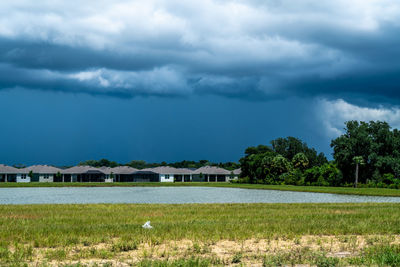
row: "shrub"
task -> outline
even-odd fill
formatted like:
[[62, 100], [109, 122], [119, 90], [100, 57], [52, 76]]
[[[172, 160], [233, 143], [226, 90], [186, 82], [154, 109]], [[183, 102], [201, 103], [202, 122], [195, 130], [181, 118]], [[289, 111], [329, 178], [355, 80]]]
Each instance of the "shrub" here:
[[378, 182], [376, 185], [377, 188], [385, 188], [388, 186], [386, 184], [382, 182]]
[[396, 184], [390, 184], [388, 187], [388, 188], [393, 189], [399, 189], [399, 186]]
[[250, 178], [248, 177], [242, 177], [244, 178], [240, 178], [237, 180], [233, 180], [230, 182], [235, 183], [250, 183]]
[[114, 243], [111, 250], [114, 252], [124, 252], [128, 251], [135, 250], [138, 248], [138, 244], [136, 242], [130, 241], [131, 242], [125, 241], [119, 241], [121, 242]]
[[331, 267], [338, 266], [339, 264], [339, 259], [337, 258], [321, 256], [320, 256], [316, 258], [315, 263], [317, 267]]
[[315, 185], [319, 179], [321, 175], [320, 172], [320, 168], [317, 166], [315, 166], [315, 167], [308, 169], [304, 172], [304, 181], [305, 185]]
[[331, 186], [339, 186], [341, 183], [343, 179], [343, 176], [341, 172], [334, 163], [327, 163], [323, 165], [320, 168], [321, 175], [323, 176], [325, 181]]
[[279, 181], [282, 181], [283, 184], [288, 185], [292, 185], [294, 184], [293, 177], [291, 172], [286, 172], [288, 173], [284, 173], [279, 176]]
[[303, 177], [304, 178], [304, 182], [306, 185], [325, 186], [338, 186], [342, 183], [343, 177], [341, 171], [337, 168], [335, 164], [331, 163], [327, 163], [319, 167], [317, 166], [316, 166], [305, 171]]
[[240, 263], [242, 258], [242, 254], [241, 253], [237, 253], [233, 256], [232, 261], [232, 263]]
[[394, 175], [390, 173], [385, 173], [387, 174], [384, 174], [382, 178], [382, 182], [388, 185], [395, 183]]
[[281, 182], [282, 180], [284, 184], [289, 185], [299, 185], [303, 184], [303, 174], [300, 169], [296, 169], [291, 171], [290, 171], [281, 175], [280, 175], [279, 179]]
[[389, 246], [383, 246], [371, 247], [366, 250], [363, 256], [364, 258], [368, 259], [372, 259], [373, 263], [380, 266], [400, 266], [400, 246], [398, 245], [391, 245]]

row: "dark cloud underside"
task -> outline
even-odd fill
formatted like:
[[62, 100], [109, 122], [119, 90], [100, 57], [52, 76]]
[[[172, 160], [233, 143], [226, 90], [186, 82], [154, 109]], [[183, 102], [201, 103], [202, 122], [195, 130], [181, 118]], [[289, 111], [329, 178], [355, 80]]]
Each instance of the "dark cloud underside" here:
[[140, 95], [173, 96], [187, 96], [191, 94], [214, 94], [232, 97], [263, 100], [292, 96], [320, 96], [350, 98], [358, 94], [372, 101], [396, 103], [400, 98], [400, 3], [394, 0], [378, 1], [304, 1], [295, 3], [283, 0], [279, 1], [200, 1], [189, 4], [172, 1], [102, 1], [102, 8], [93, 8], [91, 0], [84, 3], [76, 1], [57, 5], [47, 1], [33, 7], [29, 1], [5, 1], [0, 4], [2, 18], [0, 30], [0, 88], [20, 88], [48, 90], [129, 98]]

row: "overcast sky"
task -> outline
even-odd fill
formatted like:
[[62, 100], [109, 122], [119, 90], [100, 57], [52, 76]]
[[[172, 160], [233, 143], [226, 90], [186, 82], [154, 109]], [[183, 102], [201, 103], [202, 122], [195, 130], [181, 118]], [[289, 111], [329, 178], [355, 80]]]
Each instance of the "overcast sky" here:
[[122, 0], [52, 1], [5, 0], [0, 3], [0, 162], [9, 164], [26, 163], [74, 164], [82, 160], [106, 158], [123, 162], [138, 159], [150, 161], [170, 161], [208, 159], [214, 161], [238, 161], [247, 146], [265, 144], [277, 137], [296, 136], [330, 156], [330, 140], [341, 134], [346, 120], [386, 120], [395, 128], [400, 127], [400, 3], [396, 0], [302, 0], [192, 1]]

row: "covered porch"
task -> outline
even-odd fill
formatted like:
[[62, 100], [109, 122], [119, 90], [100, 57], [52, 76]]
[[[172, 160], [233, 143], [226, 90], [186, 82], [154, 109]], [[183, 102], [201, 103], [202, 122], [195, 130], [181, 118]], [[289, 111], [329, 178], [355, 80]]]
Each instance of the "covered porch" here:
[[159, 174], [151, 171], [138, 171], [132, 174], [133, 178], [133, 182], [159, 182], [160, 180]]
[[16, 182], [16, 180], [17, 174], [0, 174], [0, 182]]
[[192, 176], [190, 175], [176, 174], [178, 175], [174, 175], [174, 182], [191, 182], [192, 180]]
[[103, 172], [96, 170], [89, 170], [85, 173], [82, 173], [77, 175], [77, 182], [104, 182], [106, 178], [106, 174], [103, 173]]

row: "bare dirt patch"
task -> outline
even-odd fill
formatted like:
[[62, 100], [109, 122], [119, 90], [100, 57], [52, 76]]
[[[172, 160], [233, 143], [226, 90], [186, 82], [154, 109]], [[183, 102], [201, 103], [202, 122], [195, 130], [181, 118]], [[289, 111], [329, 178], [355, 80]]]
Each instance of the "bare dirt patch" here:
[[[380, 236], [381, 235], [361, 236], [354, 235], [338, 236], [320, 236], [309, 235], [288, 239], [279, 238], [275, 239], [250, 239], [241, 241], [223, 240], [212, 243], [200, 243], [189, 240], [171, 241], [160, 244], [138, 244], [137, 248], [126, 251], [113, 252], [113, 245], [120, 240], [113, 240], [112, 243], [103, 243], [87, 246], [79, 246], [64, 248], [35, 248], [33, 261], [28, 264], [31, 266], [37, 266], [44, 262], [51, 266], [58, 266], [61, 264], [74, 264], [78, 263], [89, 266], [108, 264], [108, 266], [128, 266], [144, 260], [166, 260], [170, 261], [180, 259], [187, 259], [195, 257], [202, 258], [210, 258], [221, 265], [229, 265], [262, 266], [265, 256], [291, 254], [301, 254], [305, 252], [315, 252], [322, 253], [328, 257], [341, 258], [345, 258], [358, 255], [362, 250], [369, 246], [383, 244], [400, 244], [400, 235]], [[60, 250], [65, 249], [65, 258], [61, 260], [49, 258], [48, 250]]]

